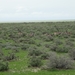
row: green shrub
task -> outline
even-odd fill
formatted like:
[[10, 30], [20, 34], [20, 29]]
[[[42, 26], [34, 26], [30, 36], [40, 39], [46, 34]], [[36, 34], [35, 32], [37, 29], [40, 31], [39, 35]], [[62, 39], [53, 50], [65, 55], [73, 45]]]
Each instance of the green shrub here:
[[48, 42], [51, 41], [53, 41], [54, 37], [53, 39], [53, 36], [49, 35], [45, 35], [44, 34], [43, 39]]
[[48, 48], [50, 47], [50, 44], [45, 44], [45, 47]]
[[9, 69], [8, 64], [9, 63], [1, 60], [0, 61], [0, 71], [7, 71]]
[[20, 48], [20, 47], [13, 46], [12, 48], [11, 46], [11, 50], [15, 53], [19, 52]]
[[49, 59], [47, 63], [47, 69], [69, 69], [73, 68], [74, 63], [73, 62], [69, 57], [63, 56], [59, 56], [55, 53], [51, 52], [50, 55]]
[[63, 37], [68, 39], [69, 37], [69, 35], [68, 34], [64, 34], [62, 35]]
[[22, 44], [20, 45], [22, 50], [27, 50], [29, 48], [29, 44]]
[[15, 54], [13, 53], [9, 53], [8, 55], [4, 57], [4, 60], [8, 61], [13, 60], [17, 58]]
[[25, 42], [25, 38], [23, 37], [22, 37], [17, 40], [20, 42]]
[[41, 55], [43, 53], [39, 50], [37, 50], [39, 49], [35, 47], [35, 48], [30, 47], [29, 50], [29, 55], [32, 56], [34, 55], [37, 56]]
[[61, 45], [63, 46], [58, 46], [56, 50], [56, 52], [61, 52], [66, 53], [72, 48], [70, 46], [66, 45]]
[[43, 59], [48, 59], [49, 56], [47, 52], [42, 52], [41, 57]]
[[67, 53], [70, 49], [71, 51], [72, 47], [68, 45], [64, 44], [61, 45], [53, 44], [50, 46], [50, 50], [53, 51], [58, 52], [62, 53], [60, 52]]
[[60, 45], [64, 43], [59, 39], [55, 39], [54, 42], [56, 45]]
[[41, 43], [36, 43], [35, 42], [36, 46], [40, 47], [41, 45]]
[[41, 58], [38, 57], [34, 55], [34, 56], [31, 57], [29, 61], [29, 67], [40, 67], [42, 64]]
[[65, 41], [66, 45], [72, 46], [73, 48], [74, 44], [73, 41], [75, 41], [71, 38], [70, 38]]
[[29, 39], [28, 44], [35, 44], [35, 43], [34, 39]]
[[1, 49], [0, 52], [0, 61], [4, 55]]
[[57, 50], [57, 45], [54, 43], [50, 45], [50, 50], [55, 51]]
[[75, 49], [71, 49], [73, 50], [69, 50], [69, 52], [68, 52], [70, 57], [74, 60], [75, 60]]

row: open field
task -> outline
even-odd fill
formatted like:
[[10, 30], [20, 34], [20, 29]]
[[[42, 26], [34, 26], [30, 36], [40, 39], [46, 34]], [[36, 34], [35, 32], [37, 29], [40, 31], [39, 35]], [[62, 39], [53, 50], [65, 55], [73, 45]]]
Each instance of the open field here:
[[31, 23], [0, 23], [0, 75], [75, 75], [75, 22], [33, 22]]

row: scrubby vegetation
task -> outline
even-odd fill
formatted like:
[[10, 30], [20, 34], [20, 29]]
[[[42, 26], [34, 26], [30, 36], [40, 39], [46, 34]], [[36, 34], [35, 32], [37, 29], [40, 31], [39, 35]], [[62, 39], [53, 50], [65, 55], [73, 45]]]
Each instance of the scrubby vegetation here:
[[2, 71], [6, 72], [5, 71], [13, 73], [13, 72], [16, 73], [22, 72], [20, 73], [29, 72], [38, 72], [40, 69], [41, 73], [43, 70], [46, 71], [48, 70], [50, 72], [53, 70], [59, 70], [57, 71], [66, 70], [75, 70], [75, 22], [39, 22], [37, 23], [0, 23], [0, 73], [4, 73]]
[[64, 56], [59, 56], [55, 53], [52, 53], [51, 51], [49, 59], [47, 63], [47, 69], [50, 69], [48, 70], [53, 69], [69, 69], [73, 68], [73, 64], [75, 64], [72, 62], [74, 61], [69, 58], [70, 57]]

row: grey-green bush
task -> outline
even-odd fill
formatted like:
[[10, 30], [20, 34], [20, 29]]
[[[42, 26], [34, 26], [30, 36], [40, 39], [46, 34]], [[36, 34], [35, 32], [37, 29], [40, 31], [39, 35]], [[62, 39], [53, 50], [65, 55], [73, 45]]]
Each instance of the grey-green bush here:
[[36, 56], [40, 56], [38, 55], [42, 54], [42, 52], [36, 48], [29, 48], [29, 55], [31, 56], [35, 55]]
[[17, 58], [15, 54], [14, 53], [10, 53], [6, 56], [5, 56], [3, 60], [4, 60], [8, 61], [13, 60]]
[[72, 48], [68, 45], [61, 45], [63, 46], [58, 46], [56, 50], [56, 52], [61, 52], [66, 53]]
[[54, 43], [53, 42], [50, 46], [50, 50], [55, 51], [57, 50], [57, 45]]
[[42, 65], [42, 61], [41, 61], [40, 57], [38, 57], [34, 55], [34, 56], [31, 57], [29, 61], [29, 67], [40, 67]]
[[47, 63], [47, 69], [69, 69], [73, 68], [73, 62], [69, 57], [63, 56], [59, 56], [55, 53], [51, 52], [50, 55], [49, 59]]
[[7, 71], [9, 69], [8, 64], [9, 63], [1, 60], [0, 61], [0, 71]]
[[68, 53], [70, 57], [74, 60], [75, 60], [75, 49], [72, 49], [71, 51], [70, 49]]
[[48, 59], [49, 56], [47, 52], [42, 52], [41, 57], [43, 59]]

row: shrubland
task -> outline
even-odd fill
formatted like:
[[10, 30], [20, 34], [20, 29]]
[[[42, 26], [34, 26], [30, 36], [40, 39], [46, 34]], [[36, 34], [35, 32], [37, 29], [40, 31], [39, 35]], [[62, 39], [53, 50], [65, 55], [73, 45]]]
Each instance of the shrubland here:
[[[20, 66], [20, 65], [24, 65], [23, 66], [26, 72], [27, 68], [28, 69], [38, 68], [48, 70], [57, 69], [55, 70], [67, 69], [65, 70], [70, 69], [75, 69], [74, 62], [75, 64], [75, 22], [35, 22], [37, 23], [32, 22], [30, 23], [0, 23], [0, 71], [8, 71], [13, 70], [12, 67], [14, 66], [10, 67], [11, 63], [13, 63], [15, 62], [17, 66], [16, 68]], [[22, 63], [18, 65], [17, 63], [21, 63], [20, 62]]]

